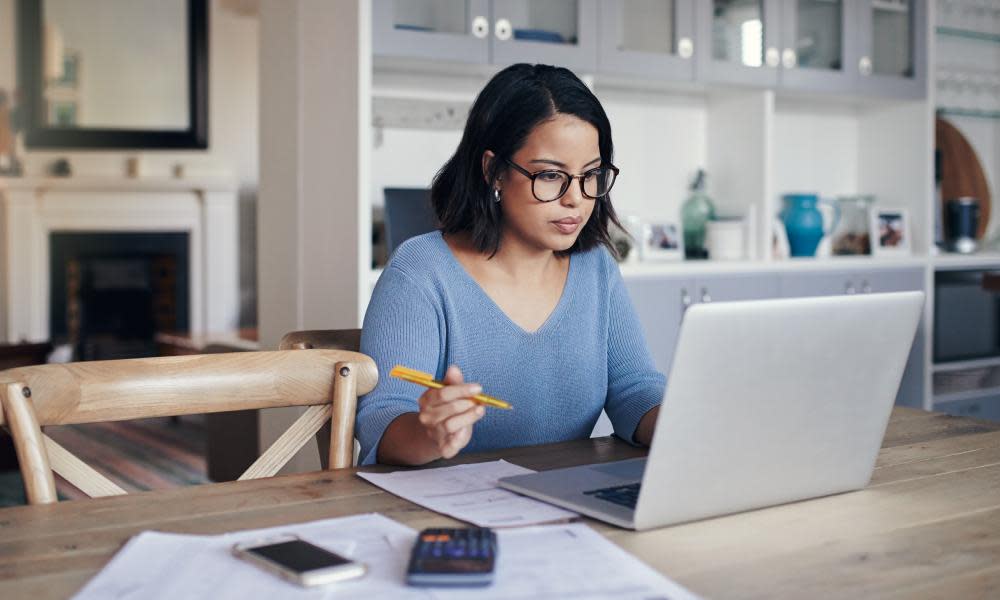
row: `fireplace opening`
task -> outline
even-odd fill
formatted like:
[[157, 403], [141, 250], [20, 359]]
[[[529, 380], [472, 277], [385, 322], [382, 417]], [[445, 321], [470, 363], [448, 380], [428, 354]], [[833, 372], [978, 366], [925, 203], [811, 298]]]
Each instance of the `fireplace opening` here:
[[71, 345], [74, 360], [98, 360], [154, 356], [157, 352], [155, 337], [158, 332], [183, 332], [189, 330], [189, 246], [187, 233], [159, 232], [155, 233], [53, 232], [50, 236], [50, 330], [53, 342]]

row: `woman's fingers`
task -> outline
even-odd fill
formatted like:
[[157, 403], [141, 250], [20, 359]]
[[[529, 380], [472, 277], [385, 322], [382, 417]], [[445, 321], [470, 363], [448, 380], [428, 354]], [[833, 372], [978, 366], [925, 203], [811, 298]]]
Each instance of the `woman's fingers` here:
[[484, 408], [469, 399], [482, 391], [481, 385], [474, 383], [465, 383], [463, 374], [459, 368], [453, 365], [448, 368], [442, 381], [446, 384], [444, 388], [427, 390], [419, 399], [420, 411], [418, 418], [420, 423], [425, 427], [444, 458], [451, 458], [469, 443], [472, 433], [472, 425], [486, 414]]
[[468, 410], [445, 419], [440, 426], [447, 434], [451, 435], [457, 433], [464, 428], [469, 428], [483, 416], [483, 409], [480, 405]]
[[426, 426], [433, 426], [452, 416], [469, 410], [476, 405], [470, 400], [466, 399], [460, 399], [450, 402], [428, 403], [421, 408], [420, 415], [420, 422]]
[[443, 382], [450, 385], [455, 384], [460, 384], [464, 383], [464, 377], [460, 369], [455, 365], [450, 365], [447, 369], [444, 377]]
[[449, 435], [445, 440], [443, 445], [438, 446], [443, 458], [449, 459], [457, 455], [460, 450], [466, 446], [471, 438], [471, 427], [460, 431], [454, 434]]

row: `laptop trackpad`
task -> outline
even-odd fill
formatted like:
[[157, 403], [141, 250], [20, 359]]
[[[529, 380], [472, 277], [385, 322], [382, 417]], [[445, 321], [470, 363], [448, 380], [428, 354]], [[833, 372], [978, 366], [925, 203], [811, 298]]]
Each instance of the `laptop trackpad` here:
[[638, 481], [642, 479], [647, 460], [644, 458], [634, 459], [600, 464], [592, 466], [591, 468], [606, 474], [628, 480]]

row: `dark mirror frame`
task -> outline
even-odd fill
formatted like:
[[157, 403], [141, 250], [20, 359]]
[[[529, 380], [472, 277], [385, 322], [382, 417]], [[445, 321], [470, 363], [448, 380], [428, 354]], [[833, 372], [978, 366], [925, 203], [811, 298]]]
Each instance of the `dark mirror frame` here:
[[30, 149], [72, 148], [77, 149], [160, 149], [169, 148], [208, 149], [208, 17], [207, 0], [188, 0], [188, 65], [190, 126], [185, 130], [158, 130], [50, 127], [42, 120], [45, 113], [41, 72], [43, 34], [42, 17], [42, 0], [17, 0], [18, 18], [18, 81], [25, 114], [25, 144]]

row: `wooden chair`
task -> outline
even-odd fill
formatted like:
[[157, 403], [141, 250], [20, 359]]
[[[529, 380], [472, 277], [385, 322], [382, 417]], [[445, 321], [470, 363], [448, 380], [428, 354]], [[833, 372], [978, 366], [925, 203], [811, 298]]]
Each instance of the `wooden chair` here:
[[[360, 352], [361, 329], [342, 329], [340, 330], [309, 330], [295, 331], [285, 334], [279, 342], [279, 350], [318, 349], [347, 350], [345, 351]], [[316, 435], [322, 469], [326, 469], [328, 460], [328, 448], [330, 440], [330, 424], [325, 424]], [[352, 446], [352, 460], [354, 454]]]
[[179, 356], [28, 366], [0, 372], [0, 425], [8, 427], [14, 440], [30, 505], [57, 502], [53, 471], [91, 497], [124, 494], [123, 490], [40, 431], [42, 426], [72, 424], [289, 406], [309, 407], [242, 475], [240, 480], [273, 476], [325, 423], [333, 424], [327, 462], [335, 469], [352, 465], [354, 419], [357, 397], [374, 389], [379, 375], [373, 359], [357, 352], [318, 349], [302, 351], [243, 352], [222, 354]]
[[341, 329], [339, 330], [308, 330], [291, 332], [283, 336], [279, 344], [279, 349], [283, 350], [300, 349], [333, 349], [360, 352], [361, 329]]

